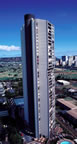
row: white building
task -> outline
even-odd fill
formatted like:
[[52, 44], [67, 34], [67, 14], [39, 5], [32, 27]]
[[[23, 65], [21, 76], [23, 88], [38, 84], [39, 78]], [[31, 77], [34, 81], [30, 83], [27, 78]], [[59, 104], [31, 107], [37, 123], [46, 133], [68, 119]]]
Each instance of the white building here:
[[65, 80], [57, 80], [58, 83], [64, 85], [70, 85], [70, 82], [69, 82]]
[[72, 66], [73, 62], [73, 56], [68, 56], [68, 66]]
[[3, 86], [1, 82], [0, 84], [0, 96], [5, 96], [5, 91]]
[[34, 19], [36, 18], [32, 15], [25, 15], [24, 19], [25, 21], [21, 31], [21, 43], [22, 49], [23, 69], [23, 86], [24, 100], [25, 106], [24, 104], [25, 115], [25, 119], [34, 137], [38, 137], [41, 135], [48, 137], [50, 136], [50, 131], [52, 131], [52, 133], [55, 126], [55, 85], [54, 66], [55, 59], [54, 54], [54, 26], [49, 21], [40, 19]]
[[62, 66], [68, 65], [67, 64], [68, 60], [68, 56], [62, 56]]
[[75, 55], [74, 58], [74, 64], [76, 68], [77, 66], [77, 55]]

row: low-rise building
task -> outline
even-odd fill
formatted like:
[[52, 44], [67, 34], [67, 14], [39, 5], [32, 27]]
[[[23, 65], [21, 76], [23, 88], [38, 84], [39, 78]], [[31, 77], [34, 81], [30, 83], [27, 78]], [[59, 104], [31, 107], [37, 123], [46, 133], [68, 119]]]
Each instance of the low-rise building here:
[[70, 85], [70, 82], [63, 80], [57, 80], [58, 83], [62, 85]]
[[67, 115], [68, 119], [70, 119], [71, 122], [75, 124], [73, 125], [77, 125], [77, 108], [73, 108], [75, 109], [72, 109], [66, 112], [66, 117]]
[[24, 119], [24, 98], [23, 97], [19, 97], [17, 98], [13, 98], [15, 99], [11, 98], [9, 101], [9, 114], [11, 118], [16, 119], [17, 116], [23, 119]]
[[63, 112], [62, 112], [67, 119], [76, 126], [77, 126], [77, 106], [70, 101], [69, 101], [62, 99], [57, 99], [57, 104], [62, 108]]
[[76, 106], [69, 101], [67, 101], [63, 99], [59, 98], [60, 99], [57, 99], [58, 106], [59, 105], [64, 109], [69, 110], [75, 108]]

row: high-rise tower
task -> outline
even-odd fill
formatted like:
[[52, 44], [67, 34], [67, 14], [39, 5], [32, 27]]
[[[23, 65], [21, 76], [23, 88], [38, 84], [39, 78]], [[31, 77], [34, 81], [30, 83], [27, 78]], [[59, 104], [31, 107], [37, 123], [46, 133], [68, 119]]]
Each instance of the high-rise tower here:
[[54, 26], [49, 21], [40, 19], [34, 19], [36, 18], [32, 15], [29, 14], [24, 16], [24, 24], [21, 31], [21, 44], [22, 50], [23, 70], [23, 85], [24, 101], [25, 105], [24, 106], [25, 120], [31, 131], [35, 137], [39, 137], [41, 135], [45, 135], [43, 136], [49, 137], [50, 133], [50, 131], [53, 132], [53, 129], [55, 125], [55, 86], [54, 67], [54, 60], [55, 62], [54, 53]]

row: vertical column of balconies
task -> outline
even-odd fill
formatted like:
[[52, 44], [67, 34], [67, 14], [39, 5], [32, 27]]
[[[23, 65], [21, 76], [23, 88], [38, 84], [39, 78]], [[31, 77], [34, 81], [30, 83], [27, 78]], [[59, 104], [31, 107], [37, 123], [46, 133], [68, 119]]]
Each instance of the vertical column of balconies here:
[[[55, 122], [55, 80], [54, 69], [55, 63], [54, 50], [54, 29], [53, 24], [51, 30], [52, 44], [52, 60], [53, 58], [52, 63], [53, 67], [52, 80], [53, 87], [52, 88], [52, 120], [53, 120], [51, 124], [51, 129], [53, 125], [53, 129], [54, 128]], [[52, 125], [52, 123], [53, 123], [53, 124]]]
[[53, 127], [54, 119], [54, 115], [55, 101], [55, 85], [54, 70], [54, 29], [53, 24], [52, 26], [49, 22], [48, 25], [48, 82], [49, 96], [49, 130], [50, 132]]
[[36, 53], [37, 67], [37, 85], [38, 99], [38, 115], [39, 129], [39, 134], [40, 132], [40, 87], [39, 74], [39, 38], [38, 27], [38, 23], [36, 23]]

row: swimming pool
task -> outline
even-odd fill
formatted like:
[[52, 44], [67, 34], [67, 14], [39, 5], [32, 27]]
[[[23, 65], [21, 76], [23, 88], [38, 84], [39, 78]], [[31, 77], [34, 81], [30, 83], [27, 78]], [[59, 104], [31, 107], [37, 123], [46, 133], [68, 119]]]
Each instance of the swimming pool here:
[[63, 141], [59, 144], [73, 144], [69, 141]]

